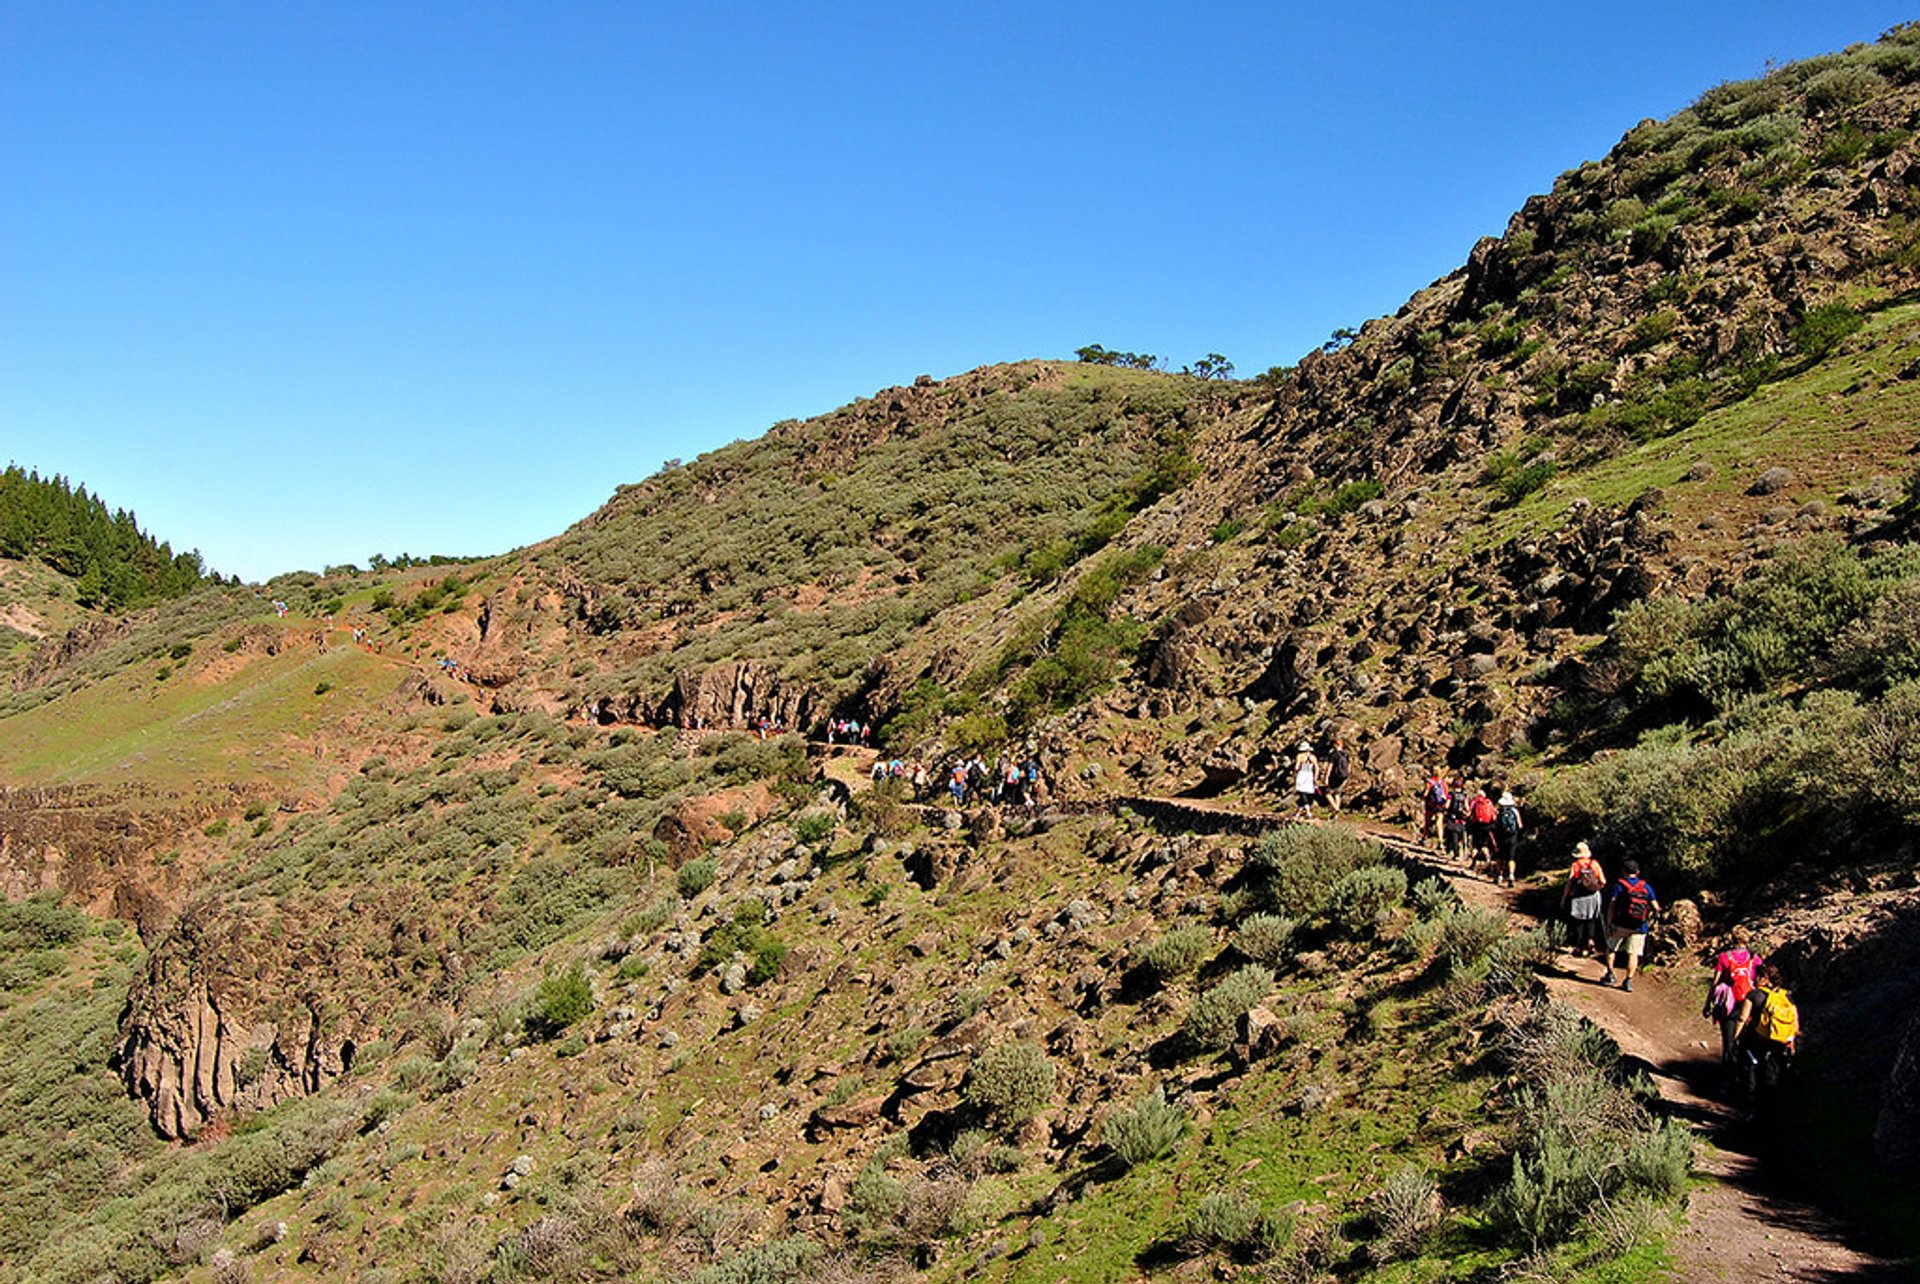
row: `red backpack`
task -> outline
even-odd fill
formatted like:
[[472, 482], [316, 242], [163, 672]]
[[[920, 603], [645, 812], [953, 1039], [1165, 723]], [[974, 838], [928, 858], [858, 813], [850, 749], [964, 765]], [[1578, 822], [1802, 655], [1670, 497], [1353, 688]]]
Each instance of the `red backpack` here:
[[1495, 820], [1497, 813], [1495, 805], [1485, 794], [1477, 795], [1472, 801], [1470, 816], [1475, 823], [1485, 825], [1491, 825]]
[[1754, 972], [1758, 959], [1749, 950], [1737, 949], [1722, 952], [1716, 960], [1716, 971], [1731, 987], [1736, 1003], [1744, 1000], [1754, 987]]

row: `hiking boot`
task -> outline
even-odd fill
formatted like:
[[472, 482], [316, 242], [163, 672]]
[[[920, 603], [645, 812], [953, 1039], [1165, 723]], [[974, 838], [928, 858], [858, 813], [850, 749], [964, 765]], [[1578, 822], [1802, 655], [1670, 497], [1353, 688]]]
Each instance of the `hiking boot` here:
[[1633, 988], [1633, 979], [1630, 976], [1621, 982], [1621, 989], [1625, 992], [1632, 992]]
[[1607, 986], [1614, 984], [1616, 977], [1615, 973], [1610, 967], [1600, 980], [1600, 984]]

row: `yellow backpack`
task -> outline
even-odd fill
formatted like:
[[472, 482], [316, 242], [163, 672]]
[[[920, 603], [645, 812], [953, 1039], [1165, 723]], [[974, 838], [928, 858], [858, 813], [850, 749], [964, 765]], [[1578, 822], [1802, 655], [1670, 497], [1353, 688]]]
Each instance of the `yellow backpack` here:
[[1798, 1036], [1798, 1010], [1784, 990], [1774, 989], [1766, 992], [1756, 1019], [1756, 1027], [1761, 1039], [1783, 1044], [1791, 1042]]

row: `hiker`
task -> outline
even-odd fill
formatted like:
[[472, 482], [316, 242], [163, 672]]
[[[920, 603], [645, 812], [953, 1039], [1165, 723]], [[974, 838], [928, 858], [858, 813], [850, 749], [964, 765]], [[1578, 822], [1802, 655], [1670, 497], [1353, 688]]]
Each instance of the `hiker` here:
[[1602, 929], [1602, 894], [1606, 885], [1605, 871], [1591, 852], [1588, 842], [1577, 842], [1573, 850], [1573, 860], [1562, 896], [1562, 905], [1569, 918], [1568, 948], [1577, 955], [1601, 955], [1605, 947], [1605, 935]]
[[1703, 1003], [1702, 1015], [1715, 1021], [1721, 1036], [1722, 1066], [1730, 1075], [1736, 1067], [1739, 1033], [1753, 1014], [1753, 996], [1764, 961], [1751, 951], [1746, 933], [1741, 931], [1735, 934], [1732, 945], [1715, 957], [1706, 997]]
[[1326, 766], [1326, 775], [1323, 793], [1332, 814], [1337, 817], [1342, 809], [1344, 788], [1351, 776], [1351, 762], [1342, 737], [1337, 735], [1333, 739]]
[[1450, 792], [1442, 769], [1436, 767], [1429, 775], [1423, 787], [1422, 798], [1423, 815], [1421, 832], [1424, 839], [1439, 845], [1443, 842], [1444, 819], [1450, 799]]
[[1470, 865], [1476, 867], [1484, 860], [1495, 872], [1497, 882], [1499, 873], [1493, 832], [1498, 813], [1496, 805], [1483, 786], [1473, 793], [1468, 805], [1467, 828], [1472, 851]]
[[1499, 798], [1491, 832], [1496, 862], [1496, 885], [1514, 886], [1517, 872], [1517, 852], [1524, 823], [1516, 798], [1510, 791], [1503, 791]]
[[1448, 791], [1442, 827], [1444, 850], [1449, 859], [1465, 863], [1470, 859], [1468, 844], [1471, 795], [1465, 782], [1456, 777], [1450, 784], [1442, 787]]
[[949, 778], [949, 789], [956, 807], [964, 807], [968, 788], [967, 768], [963, 759], [952, 767]]
[[910, 778], [916, 802], [924, 802], [928, 794], [929, 778], [924, 762], [917, 759], [912, 764]]
[[1297, 819], [1312, 819], [1314, 802], [1318, 792], [1319, 765], [1308, 742], [1304, 740], [1297, 746], [1293, 767]]
[[1749, 996], [1752, 1013], [1741, 1034], [1741, 1055], [1750, 1110], [1745, 1118], [1752, 1119], [1771, 1104], [1781, 1085], [1790, 1076], [1797, 1051], [1798, 1012], [1783, 981], [1774, 977], [1763, 963], [1756, 968], [1755, 988]]
[[1626, 975], [1619, 986], [1623, 991], [1632, 992], [1634, 978], [1642, 961], [1653, 921], [1660, 908], [1656, 893], [1641, 876], [1638, 861], [1627, 859], [1622, 866], [1622, 874], [1609, 889], [1606, 901], [1607, 946], [1606, 951], [1606, 971], [1600, 981], [1601, 985], [1611, 985], [1615, 979], [1614, 961], [1624, 945], [1626, 957]]

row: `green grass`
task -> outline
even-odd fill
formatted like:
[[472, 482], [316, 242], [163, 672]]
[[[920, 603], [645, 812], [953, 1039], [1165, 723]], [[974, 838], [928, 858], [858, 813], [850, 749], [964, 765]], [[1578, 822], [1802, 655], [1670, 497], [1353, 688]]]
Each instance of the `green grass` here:
[[[191, 786], [210, 780], [275, 779], [297, 784], [326, 770], [303, 742], [337, 724], [344, 711], [376, 709], [406, 669], [351, 647], [337, 647], [324, 656], [295, 645], [278, 656], [246, 656], [243, 668], [219, 681], [206, 681], [192, 664], [161, 683], [152, 680], [162, 661], [137, 661], [101, 681], [5, 720], [0, 743], [0, 775], [18, 783], [54, 784], [144, 782], [167, 787]], [[327, 700], [316, 697], [313, 690], [323, 680], [331, 687]]]
[[[1581, 466], [1569, 466], [1507, 512], [1496, 514], [1479, 529], [1473, 546], [1493, 544], [1557, 526], [1575, 497], [1622, 507], [1652, 487], [1665, 490], [1671, 504], [1702, 513], [1734, 505], [1761, 472], [1778, 464], [1793, 469], [1796, 483], [1769, 504], [1819, 497], [1830, 501], [1872, 461], [1895, 457], [1912, 442], [1912, 425], [1920, 416], [1920, 382], [1892, 377], [1920, 354], [1920, 304], [1906, 304], [1875, 313], [1839, 353], [1801, 373], [1762, 387], [1747, 400], [1710, 412], [1687, 429]], [[1714, 475], [1701, 483], [1683, 480], [1697, 460], [1711, 464]]]

